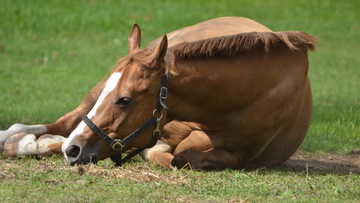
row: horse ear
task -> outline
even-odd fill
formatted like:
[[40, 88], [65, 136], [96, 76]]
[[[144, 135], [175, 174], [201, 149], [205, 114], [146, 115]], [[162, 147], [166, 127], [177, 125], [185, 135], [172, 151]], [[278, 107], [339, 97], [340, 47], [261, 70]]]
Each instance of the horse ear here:
[[153, 54], [153, 62], [158, 62], [162, 60], [164, 60], [165, 55], [166, 55], [168, 44], [168, 42], [167, 35], [164, 35], [161, 41], [154, 51]]
[[137, 23], [134, 23], [130, 34], [128, 39], [129, 47], [129, 53], [137, 49], [140, 49], [141, 43], [141, 30]]

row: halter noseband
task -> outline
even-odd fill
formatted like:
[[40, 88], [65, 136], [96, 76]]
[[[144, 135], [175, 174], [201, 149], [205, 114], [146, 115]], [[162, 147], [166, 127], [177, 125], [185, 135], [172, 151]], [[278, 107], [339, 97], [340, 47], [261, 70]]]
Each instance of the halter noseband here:
[[[146, 148], [150, 148], [155, 145], [161, 133], [160, 126], [160, 121], [163, 115], [162, 108], [168, 109], [165, 104], [165, 100], [167, 96], [167, 88], [168, 78], [167, 74], [164, 74], [161, 86], [158, 103], [156, 108], [153, 112], [152, 117], [147, 121], [139, 128], [125, 138], [121, 140], [122, 139], [115, 139], [115, 140], [110, 137], [98, 127], [85, 115], [82, 119], [89, 128], [96, 134], [101, 138], [105, 140], [115, 151], [115, 156], [111, 157], [112, 160], [116, 166], [122, 166], [122, 164], [126, 162], [134, 156], [141, 152]], [[150, 144], [146, 147], [137, 149], [129, 154], [123, 159], [122, 158], [121, 149], [127, 144], [146, 130], [154, 124], [155, 122], [157, 126], [153, 132], [153, 138]], [[156, 112], [160, 112], [161, 116], [156, 118], [155, 114]]]

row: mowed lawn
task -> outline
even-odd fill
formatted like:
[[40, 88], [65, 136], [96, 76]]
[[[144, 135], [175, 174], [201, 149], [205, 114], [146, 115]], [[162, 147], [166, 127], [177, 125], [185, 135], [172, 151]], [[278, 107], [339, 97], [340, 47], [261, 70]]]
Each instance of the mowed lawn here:
[[[101, 81], [118, 59], [128, 53], [127, 39], [134, 22], [138, 23], [142, 30], [142, 48], [157, 37], [179, 28], [213, 18], [224, 16], [237, 16], [248, 17], [265, 25], [274, 31], [291, 30], [304, 31], [319, 38], [317, 53], [309, 53], [310, 69], [309, 74], [312, 86], [314, 105], [312, 122], [307, 135], [300, 149], [312, 152], [334, 152], [343, 154], [360, 150], [360, 68], [360, 45], [360, 0], [275, 0], [271, 1], [251, 0], [238, 1], [234, 0], [215, 1], [211, 0], [188, 1], [149, 1], [81, 0], [45, 1], [0, 0], [0, 130], [6, 129], [14, 123], [34, 124], [54, 122], [58, 118], [78, 106], [91, 88]], [[5, 164], [0, 165], [0, 201], [86, 201], [91, 202], [104, 201], [113, 201], [117, 198], [129, 201], [184, 202], [203, 201], [239, 201], [247, 198], [251, 202], [293, 201], [306, 202], [360, 201], [360, 186], [359, 175], [316, 172], [302, 173], [278, 169], [268, 171], [250, 172], [227, 170], [219, 172], [177, 172], [177, 179], [186, 176], [186, 181], [175, 185], [159, 180], [145, 181], [88, 173], [80, 177], [74, 168], [64, 166], [61, 156], [43, 160], [29, 159], [11, 160], [1, 155], [4, 163], [17, 165], [12, 168]], [[172, 176], [174, 172], [146, 164], [157, 175]], [[105, 161], [101, 166], [110, 171], [115, 170], [109, 161]], [[34, 170], [36, 164], [48, 165], [54, 168]], [[141, 160], [129, 164], [128, 167], [143, 167]]]

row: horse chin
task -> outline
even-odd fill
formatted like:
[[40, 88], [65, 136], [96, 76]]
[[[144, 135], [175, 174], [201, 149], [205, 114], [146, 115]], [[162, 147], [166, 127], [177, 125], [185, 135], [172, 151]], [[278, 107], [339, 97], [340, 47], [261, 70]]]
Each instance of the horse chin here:
[[86, 164], [90, 163], [93, 164], [97, 164], [97, 163], [99, 160], [97, 155], [93, 154], [89, 154], [88, 156], [85, 156], [85, 160], [82, 162], [80, 163], [82, 164]]

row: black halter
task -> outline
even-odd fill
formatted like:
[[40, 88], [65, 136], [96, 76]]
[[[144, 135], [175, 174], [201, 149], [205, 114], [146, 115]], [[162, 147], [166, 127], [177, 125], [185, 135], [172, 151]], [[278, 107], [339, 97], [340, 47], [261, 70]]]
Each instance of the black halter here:
[[[167, 74], [164, 74], [160, 91], [158, 103], [156, 108], [153, 113], [152, 117], [139, 128], [132, 133], [124, 139], [115, 139], [115, 140], [110, 137], [98, 127], [85, 115], [82, 119], [89, 128], [101, 138], [105, 140], [115, 151], [115, 156], [111, 157], [112, 160], [116, 166], [120, 166], [127, 161], [142, 151], [146, 148], [150, 148], [155, 145], [161, 133], [160, 126], [160, 121], [163, 115], [162, 108], [168, 109], [165, 104], [165, 100], [167, 96], [167, 88], [168, 78]], [[129, 154], [123, 159], [122, 158], [121, 149], [127, 144], [146, 130], [154, 124], [156, 122], [156, 127], [153, 133], [153, 138], [150, 144], [146, 147], [137, 149]], [[161, 113], [160, 117], [156, 117], [154, 113], [159, 112]]]

